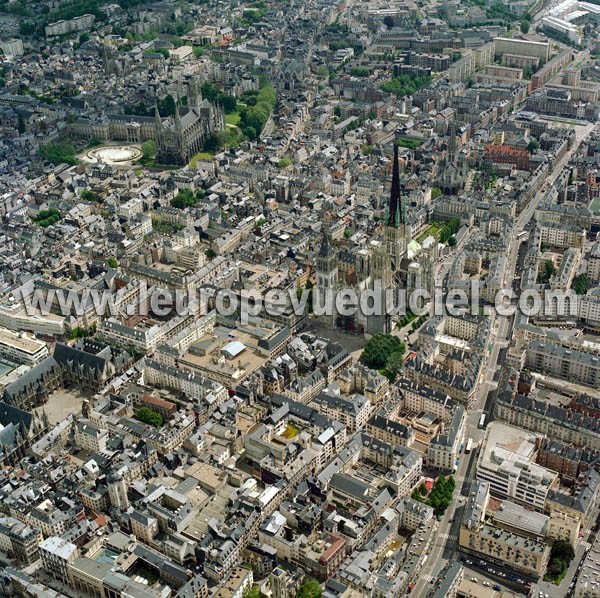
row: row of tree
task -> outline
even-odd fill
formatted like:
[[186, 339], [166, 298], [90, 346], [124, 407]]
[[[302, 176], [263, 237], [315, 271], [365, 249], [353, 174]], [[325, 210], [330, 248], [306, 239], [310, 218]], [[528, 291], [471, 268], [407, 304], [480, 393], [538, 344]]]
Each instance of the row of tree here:
[[243, 99], [246, 106], [240, 110], [240, 121], [239, 125], [243, 133], [248, 139], [253, 140], [258, 138], [262, 132], [276, 103], [276, 91], [268, 82], [264, 82], [258, 92], [251, 92], [244, 94]]
[[[450, 238], [455, 236], [460, 228], [460, 219], [455, 217], [450, 220], [439, 232], [439, 239], [441, 243], [449, 242]], [[456, 240], [454, 240], [455, 245]]]
[[37, 225], [45, 228], [54, 224], [61, 219], [61, 214], [59, 210], [55, 208], [50, 208], [39, 211], [37, 215], [34, 218], [34, 220]]
[[394, 77], [390, 80], [381, 85], [381, 89], [386, 92], [394, 94], [401, 97], [406, 96], [413, 95], [418, 91], [429, 86], [432, 80], [431, 76], [418, 76], [403, 74]]

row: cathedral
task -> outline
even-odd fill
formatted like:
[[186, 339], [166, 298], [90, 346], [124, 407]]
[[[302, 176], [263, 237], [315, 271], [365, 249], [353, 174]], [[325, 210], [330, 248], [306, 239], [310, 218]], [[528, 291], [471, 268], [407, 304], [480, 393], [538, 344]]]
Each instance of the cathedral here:
[[183, 107], [178, 102], [173, 116], [161, 117], [156, 109], [154, 116], [145, 116], [118, 114], [107, 115], [95, 121], [85, 118], [79, 118], [70, 126], [70, 133], [74, 136], [86, 139], [95, 138], [101, 142], [120, 141], [136, 144], [151, 140], [157, 144], [157, 163], [167, 164], [186, 165], [195, 154], [201, 151], [210, 134], [225, 130], [224, 112], [221, 107], [203, 98], [197, 79], [192, 79], [188, 85], [188, 105]]
[[158, 163], [186, 165], [195, 154], [201, 151], [207, 139], [212, 133], [224, 130], [225, 126], [225, 121], [223, 109], [203, 98], [197, 81], [193, 79], [189, 84], [188, 93], [188, 105], [185, 112], [178, 104], [174, 116], [168, 119], [162, 119], [157, 113], [156, 120], [157, 134], [156, 132], [157, 159]]
[[[332, 325], [370, 335], [382, 332], [391, 332], [393, 317], [386, 312], [392, 311], [391, 297], [386, 297], [385, 290], [392, 291], [395, 296], [399, 290], [405, 290], [407, 294], [416, 289], [425, 289], [433, 294], [434, 280], [434, 264], [438, 256], [438, 243], [434, 237], [429, 237], [420, 244], [411, 238], [409, 217], [401, 193], [398, 147], [394, 143], [394, 151], [391, 188], [389, 199], [385, 206], [382, 238], [374, 239], [368, 247], [352, 253], [336, 251], [332, 246], [325, 230], [316, 260], [316, 304], [320, 306], [335, 304], [331, 299], [341, 290], [350, 289], [359, 295], [366, 290], [381, 294], [383, 308], [372, 314], [364, 314], [359, 308], [353, 316], [342, 315], [333, 310], [331, 317]], [[397, 299], [392, 300], [397, 306]]]

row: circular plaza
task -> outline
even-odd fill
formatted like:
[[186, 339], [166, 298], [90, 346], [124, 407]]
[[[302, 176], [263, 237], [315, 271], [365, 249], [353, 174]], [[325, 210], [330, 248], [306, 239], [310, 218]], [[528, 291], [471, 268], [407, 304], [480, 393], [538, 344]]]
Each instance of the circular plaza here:
[[90, 163], [98, 163], [118, 165], [123, 165], [130, 164], [134, 161], [142, 158], [142, 152], [140, 147], [133, 145], [111, 145], [107, 146], [96, 147], [88, 150], [80, 157], [84, 160]]

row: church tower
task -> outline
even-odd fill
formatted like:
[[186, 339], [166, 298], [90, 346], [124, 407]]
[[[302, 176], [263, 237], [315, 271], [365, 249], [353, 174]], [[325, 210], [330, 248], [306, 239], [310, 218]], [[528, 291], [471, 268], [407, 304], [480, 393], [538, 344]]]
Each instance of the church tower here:
[[392, 277], [399, 269], [402, 258], [406, 255], [408, 240], [406, 216], [405, 206], [404, 206], [401, 195], [398, 153], [398, 147], [394, 142], [394, 151], [392, 181], [389, 203], [386, 207], [384, 238], [384, 244], [385, 250], [390, 259], [390, 265], [392, 272]]
[[324, 226], [321, 245], [316, 262], [317, 286], [317, 297], [318, 305], [322, 308], [328, 305], [332, 305], [335, 298], [335, 293], [337, 289], [338, 277], [337, 255], [329, 243], [328, 235]]
[[202, 105], [203, 99], [201, 89], [196, 78], [197, 77], [192, 77], [188, 85], [188, 105], [191, 109], [199, 111]]

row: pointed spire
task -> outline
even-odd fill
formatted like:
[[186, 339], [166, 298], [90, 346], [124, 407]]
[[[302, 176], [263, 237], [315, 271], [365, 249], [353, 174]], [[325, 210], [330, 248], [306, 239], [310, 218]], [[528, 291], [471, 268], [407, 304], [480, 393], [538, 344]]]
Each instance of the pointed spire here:
[[174, 119], [175, 129], [178, 131], [182, 130], [181, 129], [181, 123], [180, 106], [179, 99], [177, 99], [176, 102], [175, 106]]
[[392, 183], [389, 203], [388, 220], [387, 225], [394, 226], [398, 225], [404, 221], [401, 203], [400, 179], [399, 172], [398, 145], [394, 142], [394, 155], [393, 162]]
[[450, 161], [454, 161], [457, 150], [457, 133], [456, 124], [452, 121], [449, 126], [448, 132], [449, 138], [447, 147], [448, 157]]
[[323, 257], [325, 258], [329, 257], [331, 253], [331, 249], [329, 244], [329, 240], [326, 228], [323, 224], [322, 229], [322, 239], [320, 248], [319, 253], [319, 257]]

